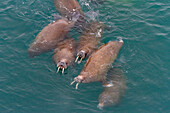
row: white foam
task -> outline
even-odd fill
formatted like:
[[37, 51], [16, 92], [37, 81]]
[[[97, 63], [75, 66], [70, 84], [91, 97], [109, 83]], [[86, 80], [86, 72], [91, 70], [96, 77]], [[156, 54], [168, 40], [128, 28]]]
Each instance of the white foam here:
[[104, 85], [102, 86], [104, 87], [111, 87], [115, 85], [111, 82], [108, 83], [110, 84]]
[[122, 37], [118, 37], [117, 39], [118, 41], [123, 43]]
[[123, 43], [123, 40], [121, 39], [118, 41]]

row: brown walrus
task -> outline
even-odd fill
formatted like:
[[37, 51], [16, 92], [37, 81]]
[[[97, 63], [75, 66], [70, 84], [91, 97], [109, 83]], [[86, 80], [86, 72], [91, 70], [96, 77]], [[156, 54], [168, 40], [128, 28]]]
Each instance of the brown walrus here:
[[76, 63], [79, 58], [81, 60], [77, 63], [81, 63], [81, 62], [84, 58], [88, 56], [96, 49], [99, 42], [102, 36], [102, 34], [104, 30], [105, 24], [101, 22], [92, 22], [87, 29], [80, 38], [78, 43], [77, 52], [77, 57], [75, 61]]
[[82, 11], [80, 6], [77, 0], [53, 0], [54, 2], [55, 7], [56, 9], [61, 15], [69, 20], [71, 20], [75, 22], [75, 23], [74, 27], [77, 28], [77, 29], [82, 31], [86, 26], [86, 20], [83, 12]]
[[106, 44], [102, 46], [97, 50], [91, 54], [91, 55], [87, 61], [83, 69], [80, 74], [76, 77], [75, 76], [73, 83], [72, 81], [71, 85], [75, 82], [77, 82], [76, 86], [76, 90], [77, 88], [79, 83], [87, 83], [99, 81], [99, 82], [106, 81], [106, 74], [108, 70], [112, 65], [112, 64], [115, 60], [123, 44], [123, 40], [118, 40], [120, 41], [111, 41]]
[[[108, 79], [108, 83], [102, 85], [106, 86], [105, 87], [104, 90], [99, 96], [99, 101], [98, 108], [102, 109], [104, 107], [118, 104], [120, 102], [121, 98], [123, 95], [125, 91], [126, 87], [126, 78], [123, 74], [123, 71], [121, 69], [117, 68], [111, 68], [113, 69], [109, 70], [108, 75], [109, 76]], [[113, 84], [112, 86], [108, 87], [107, 87], [109, 83]]]
[[79, 14], [84, 15], [79, 4], [77, 0], [53, 0], [55, 7], [60, 14], [65, 17], [71, 18], [74, 14]]
[[28, 48], [28, 53], [30, 57], [33, 57], [41, 54], [42, 53], [50, 51], [50, 50], [55, 48], [58, 42], [62, 41], [65, 37], [68, 32], [74, 24], [74, 22], [68, 21], [64, 19], [59, 19], [61, 20], [54, 21], [54, 22], [49, 24], [45, 27], [42, 30], [37, 36], [32, 44], [31, 43], [29, 50]]
[[62, 73], [64, 73], [64, 70], [70, 65], [74, 62], [75, 54], [75, 41], [72, 37], [71, 39], [67, 39], [63, 41], [58, 44], [56, 49], [54, 51], [55, 54], [53, 55], [53, 59], [57, 65], [58, 69], [57, 72], [61, 69], [62, 69]]

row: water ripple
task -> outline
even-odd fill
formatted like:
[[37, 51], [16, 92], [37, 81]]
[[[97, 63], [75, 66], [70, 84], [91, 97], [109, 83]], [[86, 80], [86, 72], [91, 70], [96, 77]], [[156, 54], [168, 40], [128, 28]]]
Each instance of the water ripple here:
[[[78, 90], [75, 90], [75, 86], [70, 86], [70, 84], [73, 80], [74, 77], [78, 75], [83, 67], [83, 64], [79, 65], [76, 64], [67, 70], [63, 76], [61, 73], [56, 74], [56, 67], [52, 60], [52, 52], [44, 54], [33, 59], [28, 58], [27, 50], [29, 46], [43, 27], [53, 21], [52, 13], [58, 13], [55, 9], [52, 0], [20, 0], [14, 1], [10, 0], [6, 0], [0, 3], [0, 63], [1, 68], [0, 72], [1, 74], [0, 79], [1, 83], [0, 88], [0, 96], [1, 100], [0, 107], [1, 112], [72, 112], [105, 112], [109, 113], [116, 112], [165, 112], [169, 109], [167, 107], [169, 104], [169, 72], [169, 54], [170, 24], [169, 20], [170, 14], [170, 3], [167, 1], [146, 0], [148, 1], [130, 0], [108, 0], [101, 4], [97, 3], [93, 4], [87, 0], [79, 0], [82, 9], [90, 20], [95, 20], [105, 22], [106, 25], [111, 27], [110, 31], [105, 29], [101, 44], [114, 40], [121, 36], [125, 43], [116, 61], [116, 65], [122, 67], [126, 75], [128, 88], [122, 101], [119, 106], [111, 107], [101, 110], [97, 108], [99, 94], [102, 92], [103, 88], [100, 83], [84, 84], [80, 84]], [[76, 34], [74, 38], [78, 38]]]

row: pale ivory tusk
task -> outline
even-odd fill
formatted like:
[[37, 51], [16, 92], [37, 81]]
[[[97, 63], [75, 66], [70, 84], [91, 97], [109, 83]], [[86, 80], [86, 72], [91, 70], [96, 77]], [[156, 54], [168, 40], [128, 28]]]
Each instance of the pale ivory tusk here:
[[79, 57], [78, 55], [75, 61], [76, 63]]
[[76, 89], [78, 89], [78, 87], [79, 83], [76, 84]]
[[80, 64], [81, 63], [83, 58], [81, 58], [79, 62], [78, 60], [78, 64]]
[[57, 72], [58, 73], [60, 69], [60, 68], [59, 66]]
[[72, 85], [76, 82], [74, 80], [73, 83], [72, 81], [70, 85]]
[[62, 70], [62, 74], [64, 74], [64, 67]]

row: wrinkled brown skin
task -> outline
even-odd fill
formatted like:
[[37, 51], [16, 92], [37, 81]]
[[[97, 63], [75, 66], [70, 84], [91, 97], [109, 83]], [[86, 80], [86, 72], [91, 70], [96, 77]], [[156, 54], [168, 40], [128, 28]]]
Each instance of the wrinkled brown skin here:
[[74, 27], [78, 30], [82, 32], [82, 29], [83, 31], [86, 27], [86, 23], [87, 25], [85, 17], [77, 0], [53, 0], [54, 2], [55, 7], [56, 9], [61, 15], [69, 20], [74, 21], [75, 23]]
[[39, 55], [46, 52], [50, 51], [55, 48], [58, 43], [59, 42], [63, 40], [68, 32], [70, 30], [74, 23], [73, 22], [69, 22], [63, 19], [59, 19], [61, 20], [58, 20], [54, 22], [49, 24], [45, 27], [42, 30], [37, 36], [32, 44], [31, 43], [29, 50], [28, 48], [28, 53], [30, 57], [38, 56]]
[[[80, 38], [78, 43], [77, 52], [77, 58], [78, 56], [81, 60], [81, 58], [83, 59], [88, 56], [93, 52], [95, 51], [102, 36], [103, 30], [104, 32], [105, 24], [101, 22], [92, 22], [87, 29]], [[83, 54], [82, 52], [83, 50]]]
[[[75, 55], [74, 57], [75, 53], [75, 41], [72, 37], [71, 39], [67, 39], [63, 41], [58, 44], [56, 49], [54, 51], [55, 54], [53, 55], [53, 59], [58, 66], [58, 67], [66, 69], [69, 65], [71, 65], [74, 61]], [[64, 64], [65, 65], [60, 65], [60, 64]]]
[[[113, 68], [109, 71], [108, 76], [109, 74], [108, 81], [109, 83], [112, 82], [113, 86], [109, 87], [105, 87], [103, 92], [99, 95], [99, 102], [98, 107], [101, 108], [108, 106], [115, 105], [119, 103], [121, 99], [124, 94], [125, 91], [127, 87], [126, 86], [126, 77], [124, 75], [122, 70], [118, 68]], [[102, 84], [105, 85], [107, 84]]]
[[109, 68], [111, 68], [112, 64], [115, 60], [123, 44], [123, 42], [113, 41], [111, 41], [106, 44], [100, 47], [99, 49], [92, 53], [85, 65], [83, 69], [78, 77], [75, 77], [74, 80], [75, 81], [78, 83], [86, 83], [95, 82], [100, 81], [98, 82], [105, 81], [106, 79], [106, 74]]
[[67, 17], [72, 16], [72, 15], [74, 12], [78, 14], [79, 13], [82, 15], [84, 15], [79, 4], [77, 0], [53, 0], [54, 2], [54, 4], [56, 9], [62, 16]]

